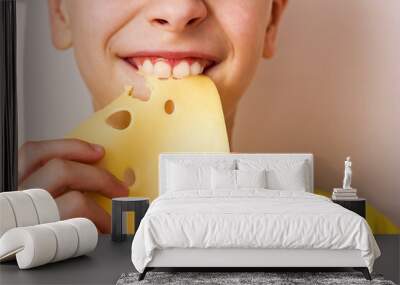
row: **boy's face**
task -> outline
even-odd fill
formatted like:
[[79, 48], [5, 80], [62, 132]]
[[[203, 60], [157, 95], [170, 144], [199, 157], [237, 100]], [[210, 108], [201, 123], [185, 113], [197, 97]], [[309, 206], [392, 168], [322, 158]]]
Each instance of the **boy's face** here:
[[286, 0], [119, 0], [49, 0], [49, 5], [53, 42], [56, 47], [62, 49], [73, 47], [76, 59], [81, 73], [92, 95], [93, 102], [96, 109], [103, 107], [121, 93], [124, 85], [142, 86], [143, 79], [138, 70], [161, 77], [171, 76], [180, 77], [192, 74], [202, 73], [210, 77], [216, 85], [220, 93], [225, 114], [228, 118], [234, 113], [236, 104], [248, 85], [262, 56], [267, 57], [272, 56], [278, 22], [285, 5]]

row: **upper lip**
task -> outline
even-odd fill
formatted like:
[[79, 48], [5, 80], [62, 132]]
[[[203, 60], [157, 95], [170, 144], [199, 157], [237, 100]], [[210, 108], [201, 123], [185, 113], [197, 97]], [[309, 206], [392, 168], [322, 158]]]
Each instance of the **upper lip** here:
[[132, 53], [126, 56], [124, 56], [124, 58], [145, 57], [156, 57], [168, 59], [178, 59], [193, 58], [202, 59], [210, 61], [217, 63], [219, 61], [218, 58], [209, 54], [201, 52], [185, 51], [141, 51], [133, 53]]

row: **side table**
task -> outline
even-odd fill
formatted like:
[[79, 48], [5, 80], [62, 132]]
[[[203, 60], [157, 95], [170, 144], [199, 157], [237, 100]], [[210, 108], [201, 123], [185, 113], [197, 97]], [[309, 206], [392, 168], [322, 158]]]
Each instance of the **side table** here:
[[359, 199], [351, 200], [340, 200], [332, 199], [333, 202], [340, 205], [345, 208], [358, 214], [364, 218], [366, 218], [366, 199], [362, 198], [357, 198]]
[[124, 225], [126, 222], [124, 218], [124, 212], [128, 212], [132, 211], [135, 212], [135, 229], [137, 229], [149, 206], [149, 198], [139, 197], [121, 197], [117, 198], [112, 198], [112, 233], [111, 235], [112, 241], [121, 241], [125, 240], [127, 235], [123, 231]]

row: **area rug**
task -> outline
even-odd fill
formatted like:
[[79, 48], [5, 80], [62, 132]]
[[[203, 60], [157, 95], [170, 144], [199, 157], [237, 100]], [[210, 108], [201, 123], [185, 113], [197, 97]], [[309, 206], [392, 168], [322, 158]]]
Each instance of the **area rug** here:
[[130, 273], [122, 274], [116, 285], [151, 284], [163, 285], [166, 284], [178, 285], [189, 284], [211, 284], [215, 285], [252, 284], [265, 284], [269, 285], [282, 284], [286, 285], [309, 284], [326, 284], [330, 285], [359, 284], [396, 285], [392, 281], [386, 280], [380, 275], [372, 275], [373, 281], [366, 280], [360, 272], [148, 272], [144, 280], [138, 281], [139, 273]]

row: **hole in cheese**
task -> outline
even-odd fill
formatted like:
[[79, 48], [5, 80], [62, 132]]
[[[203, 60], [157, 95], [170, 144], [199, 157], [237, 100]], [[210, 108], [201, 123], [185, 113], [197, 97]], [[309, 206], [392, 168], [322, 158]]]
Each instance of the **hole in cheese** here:
[[136, 178], [135, 173], [131, 168], [127, 168], [124, 173], [124, 184], [128, 187], [133, 186], [135, 182]]
[[164, 107], [165, 111], [167, 114], [171, 114], [173, 113], [175, 108], [174, 103], [172, 100], [167, 100], [165, 103]]
[[118, 111], [112, 114], [106, 119], [106, 123], [110, 126], [116, 129], [121, 130], [126, 129], [130, 124], [132, 119], [131, 116], [130, 112], [124, 110], [122, 111]]

